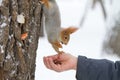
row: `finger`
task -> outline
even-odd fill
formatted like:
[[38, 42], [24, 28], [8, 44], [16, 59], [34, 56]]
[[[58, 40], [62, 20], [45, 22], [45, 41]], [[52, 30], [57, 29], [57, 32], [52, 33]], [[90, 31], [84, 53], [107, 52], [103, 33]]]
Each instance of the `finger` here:
[[58, 54], [54, 55], [48, 56], [48, 58], [52, 58], [54, 60], [58, 59]]
[[48, 67], [45, 65], [47, 65], [46, 61], [46, 57], [43, 57], [43, 61], [45, 66]]
[[61, 72], [60, 64], [55, 64], [51, 58], [49, 58], [49, 60], [50, 68], [55, 71], [60, 72]]
[[44, 59], [45, 64], [48, 69], [51, 69], [51, 67], [49, 63], [49, 59], [50, 58], [46, 57]]

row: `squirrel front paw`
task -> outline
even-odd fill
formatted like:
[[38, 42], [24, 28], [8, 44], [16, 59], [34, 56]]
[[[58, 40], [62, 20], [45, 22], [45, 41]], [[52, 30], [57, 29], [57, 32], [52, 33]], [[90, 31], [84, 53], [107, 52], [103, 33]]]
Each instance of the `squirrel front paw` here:
[[59, 51], [58, 54], [59, 55], [64, 53], [64, 51]]

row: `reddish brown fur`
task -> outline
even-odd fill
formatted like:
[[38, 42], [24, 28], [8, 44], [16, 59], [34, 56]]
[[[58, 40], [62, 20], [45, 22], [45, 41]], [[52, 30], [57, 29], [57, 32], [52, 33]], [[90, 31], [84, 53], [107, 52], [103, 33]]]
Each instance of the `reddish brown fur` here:
[[49, 1], [47, 0], [41, 0], [43, 3], [44, 4], [49, 8]]

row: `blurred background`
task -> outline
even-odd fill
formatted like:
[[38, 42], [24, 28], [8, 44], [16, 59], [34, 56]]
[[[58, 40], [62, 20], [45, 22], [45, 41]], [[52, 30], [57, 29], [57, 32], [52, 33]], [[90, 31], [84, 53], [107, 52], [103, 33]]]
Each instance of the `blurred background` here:
[[[79, 30], [73, 34], [72, 33], [71, 38], [69, 43], [67, 46], [63, 46], [63, 50], [77, 57], [79, 55], [85, 56], [89, 58], [100, 59], [106, 59], [114, 61], [119, 60], [120, 60], [119, 55], [120, 57], [120, 4], [119, 6], [120, 0], [56, 0], [58, 4], [60, 10], [61, 16], [62, 27], [68, 27], [72, 25], [73, 26], [79, 27]], [[36, 67], [36, 69], [35, 80], [76, 80], [75, 77], [76, 73], [77, 72], [72, 70], [59, 73], [49, 70], [44, 66], [43, 61], [43, 57], [45, 56], [57, 54], [56, 53], [48, 41], [45, 32], [45, 36], [40, 38], [39, 40], [39, 44], [37, 52]]]

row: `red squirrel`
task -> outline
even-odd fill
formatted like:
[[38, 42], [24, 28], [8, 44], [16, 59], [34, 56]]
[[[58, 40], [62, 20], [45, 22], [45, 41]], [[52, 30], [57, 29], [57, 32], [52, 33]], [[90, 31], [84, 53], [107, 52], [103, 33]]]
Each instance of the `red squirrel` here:
[[62, 48], [62, 44], [63, 44], [67, 45], [70, 39], [70, 35], [76, 31], [77, 30], [79, 29], [77, 27], [73, 27], [63, 28], [61, 26], [61, 21], [59, 8], [55, 0], [42, 0], [40, 1], [43, 5], [43, 11], [45, 18], [45, 29], [47, 34], [48, 40], [51, 44], [54, 49], [57, 53], [59, 53], [63, 52], [58, 49], [61, 48]]

